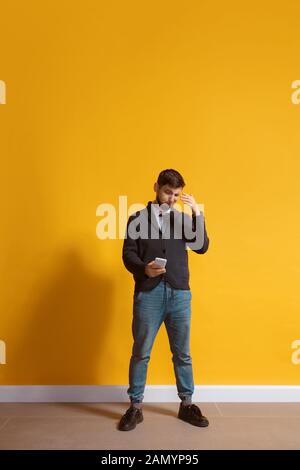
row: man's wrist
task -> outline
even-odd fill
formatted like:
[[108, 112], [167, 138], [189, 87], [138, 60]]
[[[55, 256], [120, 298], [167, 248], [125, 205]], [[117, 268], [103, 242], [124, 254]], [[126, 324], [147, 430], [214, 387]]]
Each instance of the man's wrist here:
[[192, 215], [195, 216], [199, 216], [200, 215], [200, 211], [199, 208], [195, 208], [197, 209], [192, 209]]

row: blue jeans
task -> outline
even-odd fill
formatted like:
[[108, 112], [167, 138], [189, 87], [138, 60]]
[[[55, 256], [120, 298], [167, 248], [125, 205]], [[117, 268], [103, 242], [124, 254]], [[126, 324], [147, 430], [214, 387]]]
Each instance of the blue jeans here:
[[149, 360], [154, 341], [162, 322], [164, 322], [167, 330], [176, 380], [178, 396], [183, 400], [191, 397], [194, 391], [194, 385], [192, 365], [192, 360], [190, 354], [190, 330], [191, 308], [191, 290], [186, 290], [176, 289], [172, 287], [163, 279], [156, 287], [149, 291], [134, 292], [132, 331], [134, 341], [129, 369], [129, 387], [127, 391], [131, 402], [139, 403], [143, 401]]

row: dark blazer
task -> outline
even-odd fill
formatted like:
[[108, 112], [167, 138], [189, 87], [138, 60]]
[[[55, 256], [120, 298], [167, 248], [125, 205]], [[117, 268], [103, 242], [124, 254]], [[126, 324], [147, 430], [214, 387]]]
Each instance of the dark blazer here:
[[[172, 208], [168, 215], [164, 215], [163, 230], [161, 230], [151, 207], [151, 201], [149, 201], [146, 208], [131, 215], [128, 220], [126, 230], [123, 246], [122, 255], [123, 262], [128, 271], [133, 274], [135, 282], [135, 291], [148, 291], [153, 289], [164, 277], [173, 288], [190, 290], [189, 281], [188, 256], [187, 250], [189, 248], [198, 254], [203, 254], [208, 250], [209, 242], [206, 230], [203, 211], [200, 215], [192, 217], [185, 213]], [[166, 273], [152, 278], [148, 277], [145, 273], [145, 267], [149, 262], [154, 260], [156, 257], [167, 258]]]

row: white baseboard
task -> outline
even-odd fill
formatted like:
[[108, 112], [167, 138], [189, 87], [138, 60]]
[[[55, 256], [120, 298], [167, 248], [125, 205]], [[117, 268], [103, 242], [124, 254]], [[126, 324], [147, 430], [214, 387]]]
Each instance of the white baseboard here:
[[[76, 385], [19, 385], [17, 386], [12, 385], [8, 386], [0, 386], [0, 402], [128, 402], [129, 398], [127, 394], [127, 386]], [[196, 385], [193, 397], [193, 402], [300, 402], [300, 385], [294, 386], [284, 385]], [[144, 398], [144, 402], [179, 402], [176, 386], [170, 385], [147, 385], [145, 391]]]

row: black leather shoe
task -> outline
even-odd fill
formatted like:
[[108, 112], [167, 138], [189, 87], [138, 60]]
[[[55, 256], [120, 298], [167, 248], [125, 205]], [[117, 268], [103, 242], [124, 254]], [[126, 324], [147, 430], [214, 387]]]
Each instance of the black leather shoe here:
[[130, 406], [122, 417], [117, 428], [122, 431], [127, 431], [131, 430], [135, 428], [137, 424], [143, 421], [143, 417], [142, 410], [136, 407]]
[[181, 402], [178, 414], [178, 418], [191, 424], [197, 426], [202, 427], [206, 427], [210, 424], [209, 423], [208, 419], [204, 416], [203, 416], [199, 407], [193, 404], [187, 406], [183, 406]]

